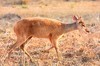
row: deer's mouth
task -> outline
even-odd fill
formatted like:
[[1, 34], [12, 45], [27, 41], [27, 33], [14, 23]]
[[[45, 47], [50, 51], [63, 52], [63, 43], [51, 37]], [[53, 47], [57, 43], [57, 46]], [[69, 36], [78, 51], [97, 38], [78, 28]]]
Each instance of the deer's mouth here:
[[85, 27], [82, 28], [78, 30], [81, 31], [83, 33], [90, 33], [90, 31]]

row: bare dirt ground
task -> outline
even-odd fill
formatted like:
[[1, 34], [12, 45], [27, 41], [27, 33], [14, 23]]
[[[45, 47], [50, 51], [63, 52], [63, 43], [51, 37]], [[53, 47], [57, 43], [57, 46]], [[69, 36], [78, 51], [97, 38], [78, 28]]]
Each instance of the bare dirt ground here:
[[[100, 1], [93, 1], [87, 2], [89, 1], [83, 2], [71, 2], [59, 1], [55, 1], [51, 2], [47, 1], [45, 2], [38, 2], [36, 3], [34, 2], [30, 4], [22, 5], [1, 5], [0, 3], [0, 66], [100, 66]], [[64, 34], [58, 41], [59, 55], [60, 53], [61, 58], [59, 61], [57, 58], [56, 53], [54, 49], [52, 49], [48, 52], [41, 52], [44, 50], [50, 47], [51, 46], [49, 40], [47, 39], [43, 39], [33, 38], [26, 44], [27, 48], [26, 48], [27, 50], [36, 61], [35, 63], [31, 63], [29, 59], [19, 48], [13, 51], [10, 58], [7, 62], [4, 62], [5, 56], [7, 55], [6, 52], [10, 47], [16, 41], [16, 37], [13, 31], [13, 27], [14, 23], [23, 18], [32, 17], [46, 17], [55, 19], [68, 23], [72, 23], [72, 16], [75, 15], [80, 15], [83, 19], [86, 24], [87, 28], [92, 32], [88, 34], [84, 33], [81, 33], [77, 30]]]

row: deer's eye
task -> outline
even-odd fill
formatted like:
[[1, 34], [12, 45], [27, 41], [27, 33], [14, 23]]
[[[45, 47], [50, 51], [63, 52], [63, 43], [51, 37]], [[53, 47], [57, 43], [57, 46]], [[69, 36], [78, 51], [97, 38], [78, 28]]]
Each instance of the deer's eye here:
[[86, 26], [84, 24], [80, 24], [84, 27]]
[[84, 27], [85, 27], [85, 26], [83, 22], [79, 22], [80, 25]]

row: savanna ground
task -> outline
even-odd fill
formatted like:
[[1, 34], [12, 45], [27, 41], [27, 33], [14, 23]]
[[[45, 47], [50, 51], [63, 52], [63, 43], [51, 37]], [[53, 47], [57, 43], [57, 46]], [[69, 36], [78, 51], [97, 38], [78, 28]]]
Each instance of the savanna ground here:
[[[100, 1], [85, 1], [73, 2], [73, 0], [69, 2], [67, 2], [67, 0], [46, 0], [35, 0], [28, 2], [25, 4], [20, 3], [20, 0], [16, 1], [18, 0], [12, 1], [14, 0], [0, 0], [0, 66], [100, 66]], [[59, 53], [61, 57], [61, 60], [58, 60], [54, 49], [52, 49], [47, 53], [42, 51], [50, 47], [51, 46], [49, 40], [47, 39], [43, 39], [33, 38], [28, 42], [27, 43], [26, 48], [36, 62], [35, 63], [31, 63], [29, 58], [23, 53], [23, 51], [18, 48], [13, 51], [9, 59], [5, 62], [4, 61], [6, 54], [7, 56], [6, 52], [10, 47], [12, 45], [16, 42], [16, 37], [14, 32], [13, 31], [13, 27], [14, 23], [23, 18], [32, 17], [46, 17], [55, 19], [68, 23], [72, 23], [72, 16], [74, 15], [80, 15], [83, 19], [86, 24], [87, 28], [89, 29], [91, 33], [87, 34], [85, 33], [81, 33], [77, 30], [70, 32], [69, 32], [65, 34], [58, 40], [58, 44], [57, 44], [59, 49]]]

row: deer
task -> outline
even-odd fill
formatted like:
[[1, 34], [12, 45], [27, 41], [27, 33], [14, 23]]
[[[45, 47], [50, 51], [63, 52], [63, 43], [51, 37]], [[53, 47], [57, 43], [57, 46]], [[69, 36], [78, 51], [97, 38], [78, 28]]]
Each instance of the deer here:
[[14, 27], [14, 31], [16, 35], [17, 39], [15, 43], [16, 44], [14, 44], [8, 49], [7, 54], [8, 52], [8, 57], [9, 57], [12, 51], [16, 49], [14, 48], [16, 48], [20, 47], [30, 59], [32, 62], [33, 60], [30, 54], [26, 51], [25, 46], [27, 44], [24, 44], [32, 38], [32, 37], [35, 38], [33, 37], [40, 38], [44, 38], [49, 39], [49, 42], [50, 40], [52, 46], [50, 48], [46, 49], [48, 51], [53, 48], [55, 49], [57, 56], [58, 58], [59, 56], [59, 52], [58, 54], [59, 50], [58, 52], [57, 41], [58, 39], [62, 34], [67, 33], [74, 30], [79, 30], [79, 31], [83, 29], [84, 27], [85, 32], [89, 33], [89, 30], [87, 29], [85, 24], [81, 18], [82, 17], [74, 16], [73, 17], [73, 23], [67, 24], [58, 20], [48, 18], [38, 17], [33, 17], [32, 19], [26, 18], [27, 19], [22, 19], [19, 21], [15, 23]]

